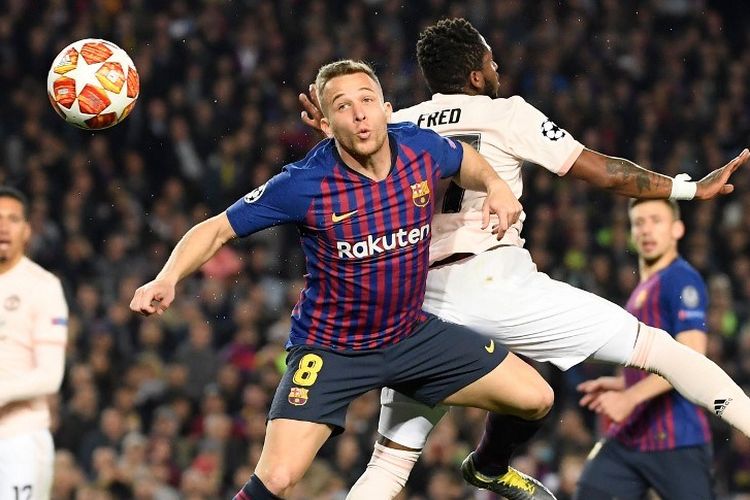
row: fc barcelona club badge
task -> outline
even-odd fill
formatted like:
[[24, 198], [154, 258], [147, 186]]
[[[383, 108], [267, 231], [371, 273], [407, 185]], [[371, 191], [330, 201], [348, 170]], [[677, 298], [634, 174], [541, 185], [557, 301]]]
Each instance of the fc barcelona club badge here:
[[293, 405], [300, 406], [304, 405], [308, 400], [308, 389], [301, 388], [297, 387], [292, 387], [289, 394], [288, 399], [289, 403]]
[[411, 185], [413, 200], [414, 204], [419, 207], [423, 207], [427, 205], [429, 201], [430, 197], [430, 192], [429, 185], [427, 181], [421, 181]]

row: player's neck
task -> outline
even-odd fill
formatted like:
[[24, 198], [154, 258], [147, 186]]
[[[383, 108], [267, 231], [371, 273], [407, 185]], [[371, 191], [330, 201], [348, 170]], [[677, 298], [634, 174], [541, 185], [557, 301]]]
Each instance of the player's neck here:
[[22, 259], [24, 255], [22, 253], [16, 257], [9, 259], [0, 259], [0, 275], [4, 274], [14, 268]]
[[667, 267], [678, 257], [678, 253], [676, 249], [666, 252], [658, 258], [652, 261], [647, 261], [641, 257], [639, 259], [639, 273], [641, 282], [645, 281], [652, 277], [655, 274]]
[[390, 172], [392, 163], [390, 145], [388, 136], [381, 147], [382, 148], [370, 155], [358, 155], [350, 153], [337, 142], [336, 145], [339, 154], [347, 167], [364, 176], [377, 181], [381, 181], [385, 179]]

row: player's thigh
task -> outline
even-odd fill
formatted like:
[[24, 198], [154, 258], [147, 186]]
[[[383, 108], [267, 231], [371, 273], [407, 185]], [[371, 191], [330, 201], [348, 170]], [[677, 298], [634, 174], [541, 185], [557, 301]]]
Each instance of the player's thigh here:
[[[508, 354], [507, 350], [466, 327], [443, 321], [430, 315], [410, 336], [384, 350], [387, 376], [386, 385], [430, 407], [434, 407], [449, 396], [472, 384], [494, 370], [505, 358]], [[477, 406], [485, 407], [486, 403]]]
[[[553, 280], [543, 273], [538, 272], [527, 250], [515, 247], [502, 247], [453, 264], [429, 270], [424, 309], [446, 320], [468, 326], [496, 340], [516, 353], [537, 361], [554, 363], [562, 369], [566, 369], [586, 359], [614, 336], [623, 332], [637, 329], [637, 320], [623, 309], [607, 300], [559, 281]], [[630, 352], [624, 352], [622, 361], [626, 361]]]
[[359, 353], [341, 353], [302, 346], [291, 348], [287, 358], [287, 369], [275, 393], [268, 416], [269, 420], [282, 418], [330, 425], [335, 435], [343, 431], [347, 410], [350, 402], [366, 392], [383, 387], [383, 357], [379, 351]]
[[274, 484], [288, 485], [293, 484], [300, 480], [310, 466], [320, 448], [331, 435], [333, 427], [327, 424], [280, 418], [268, 421], [262, 452], [254, 471], [267, 485]]
[[381, 408], [378, 426], [379, 433], [390, 440], [408, 448], [419, 449], [424, 447], [427, 437], [433, 428], [447, 411], [447, 407], [443, 405], [431, 407], [402, 394], [390, 388], [384, 388], [381, 392]]
[[609, 440], [597, 443], [589, 456], [577, 485], [575, 500], [643, 500], [648, 489], [648, 485], [631, 461], [631, 454], [617, 442]]
[[45, 500], [49, 498], [53, 472], [54, 447], [50, 433], [46, 430], [34, 432], [13, 437], [0, 439], [0, 500]]
[[554, 397], [552, 389], [536, 370], [512, 353], [508, 353], [505, 359], [491, 372], [444, 399], [444, 404], [479, 407], [495, 412], [512, 414], [525, 418], [540, 418], [548, 412], [552, 405]]
[[690, 498], [696, 500], [714, 500], [712, 469], [712, 455], [709, 446], [696, 446], [667, 451], [647, 453], [642, 453], [642, 461], [640, 465], [640, 470], [657, 493], [665, 500]]

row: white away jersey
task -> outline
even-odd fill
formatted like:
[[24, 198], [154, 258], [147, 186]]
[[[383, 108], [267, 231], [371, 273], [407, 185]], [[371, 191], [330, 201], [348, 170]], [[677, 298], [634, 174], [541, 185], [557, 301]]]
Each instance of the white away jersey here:
[[[542, 113], [519, 96], [493, 99], [486, 96], [473, 96], [462, 94], [434, 94], [431, 100], [393, 113], [391, 122], [410, 121], [421, 127], [433, 129], [440, 134], [469, 143], [482, 154], [503, 180], [507, 182], [518, 199], [522, 193], [521, 166], [526, 159], [562, 176], [567, 172], [583, 150], [583, 145], [551, 121]], [[431, 262], [438, 261], [455, 253], [479, 253], [498, 245], [489, 228], [481, 230], [481, 209], [486, 193], [462, 190], [454, 182], [446, 182], [438, 192], [439, 212], [435, 214], [432, 224]], [[507, 231], [500, 244], [522, 246], [524, 242], [520, 235], [525, 216], [522, 212], [518, 222]]]
[[[9, 271], [0, 275], [0, 378], [13, 379], [22, 378], [24, 374], [35, 367], [33, 346], [43, 343], [66, 345], [68, 310], [59, 279], [29, 259], [25, 257]], [[31, 431], [47, 429], [49, 425], [49, 411], [45, 396], [39, 396], [27, 400], [11, 402], [0, 408], [0, 438]]]

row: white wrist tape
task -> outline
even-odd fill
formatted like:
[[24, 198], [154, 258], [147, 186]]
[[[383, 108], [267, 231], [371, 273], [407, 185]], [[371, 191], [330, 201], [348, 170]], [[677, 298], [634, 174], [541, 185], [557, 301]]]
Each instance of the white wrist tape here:
[[676, 176], [672, 179], [672, 189], [669, 198], [671, 200], [692, 200], [694, 197], [697, 190], [697, 183], [690, 180], [690, 175], [683, 173]]

